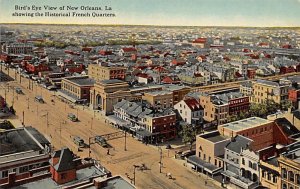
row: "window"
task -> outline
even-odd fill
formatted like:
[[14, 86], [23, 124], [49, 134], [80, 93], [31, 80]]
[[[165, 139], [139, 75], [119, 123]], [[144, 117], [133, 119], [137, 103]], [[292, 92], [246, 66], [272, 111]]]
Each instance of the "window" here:
[[20, 167], [19, 169], [19, 173], [23, 173], [28, 171], [28, 166], [23, 166], [25, 167]]
[[248, 167], [252, 168], [252, 162], [250, 161], [248, 161]]
[[277, 178], [274, 174], [273, 177], [273, 183], [277, 183]]
[[8, 170], [4, 170], [6, 171], [2, 171], [2, 178], [4, 178], [8, 177]]
[[215, 166], [217, 166], [217, 160], [215, 158]]
[[289, 181], [294, 182], [294, 173], [291, 171], [288, 172], [289, 180]]
[[300, 185], [300, 175], [298, 174], [296, 174], [296, 181], [297, 185]]
[[252, 168], [255, 170], [257, 170], [257, 164], [255, 163], [253, 163]]
[[287, 189], [287, 187], [285, 183], [282, 184], [282, 189]]
[[203, 154], [203, 160], [206, 160], [206, 156], [207, 155]]
[[271, 179], [271, 173], [268, 173], [267, 178], [270, 182]]
[[262, 178], [265, 178], [265, 173], [266, 173], [263, 169], [262, 171]]
[[201, 152], [198, 153], [199, 158], [201, 158]]
[[287, 172], [285, 168], [283, 168], [282, 171], [282, 177], [286, 179], [287, 177]]
[[210, 156], [208, 162], [210, 163], [211, 162], [211, 158]]

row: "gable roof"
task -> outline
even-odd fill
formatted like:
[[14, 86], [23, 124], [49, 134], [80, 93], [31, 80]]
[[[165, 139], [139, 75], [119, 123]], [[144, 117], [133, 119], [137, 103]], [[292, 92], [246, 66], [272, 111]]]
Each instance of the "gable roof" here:
[[188, 98], [190, 99], [185, 99], [184, 101], [187, 105], [192, 111], [196, 111], [203, 110], [203, 108], [196, 99], [192, 98]]

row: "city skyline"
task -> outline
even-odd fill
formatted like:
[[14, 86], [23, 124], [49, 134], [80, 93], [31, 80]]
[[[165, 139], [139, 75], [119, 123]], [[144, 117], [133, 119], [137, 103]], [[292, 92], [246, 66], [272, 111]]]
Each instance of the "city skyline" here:
[[[85, 24], [108, 25], [147, 25], [170, 26], [226, 26], [259, 27], [300, 27], [299, 13], [300, 4], [300, 0], [265, 0], [261, 1], [257, 0], [226, 0], [195, 0], [191, 1], [167, 0], [163, 1], [153, 0], [150, 3], [144, 0], [140, 1], [134, 0], [100, 1], [90, 0], [85, 2], [84, 4], [77, 0], [71, 1], [44, 1], [42, 2], [34, 0], [23, 2], [16, 0], [9, 1], [5, 0], [0, 0], [1, 8], [1, 23], [30, 23], [53, 24]], [[14, 5], [23, 6], [29, 6], [33, 5], [40, 6], [48, 5], [57, 6], [86, 6], [103, 7], [105, 6], [112, 7], [112, 13], [116, 13], [116, 17], [36, 17], [13, 17], [11, 14], [15, 12]], [[88, 12], [79, 10], [79, 13]], [[98, 13], [104, 13], [105, 11], [100, 12]]]

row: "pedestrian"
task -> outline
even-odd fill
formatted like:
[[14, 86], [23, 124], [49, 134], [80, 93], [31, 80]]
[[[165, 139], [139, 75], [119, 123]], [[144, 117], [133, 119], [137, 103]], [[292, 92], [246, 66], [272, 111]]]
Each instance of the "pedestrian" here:
[[107, 155], [110, 155], [109, 149], [107, 149]]
[[207, 185], [207, 181], [205, 179], [205, 185]]

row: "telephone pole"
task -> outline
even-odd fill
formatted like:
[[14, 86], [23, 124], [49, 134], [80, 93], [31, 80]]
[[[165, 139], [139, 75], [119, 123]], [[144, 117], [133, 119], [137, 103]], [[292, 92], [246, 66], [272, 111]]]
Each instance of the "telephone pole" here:
[[160, 155], [159, 168], [160, 173], [162, 173], [162, 151], [161, 147], [159, 147]]

